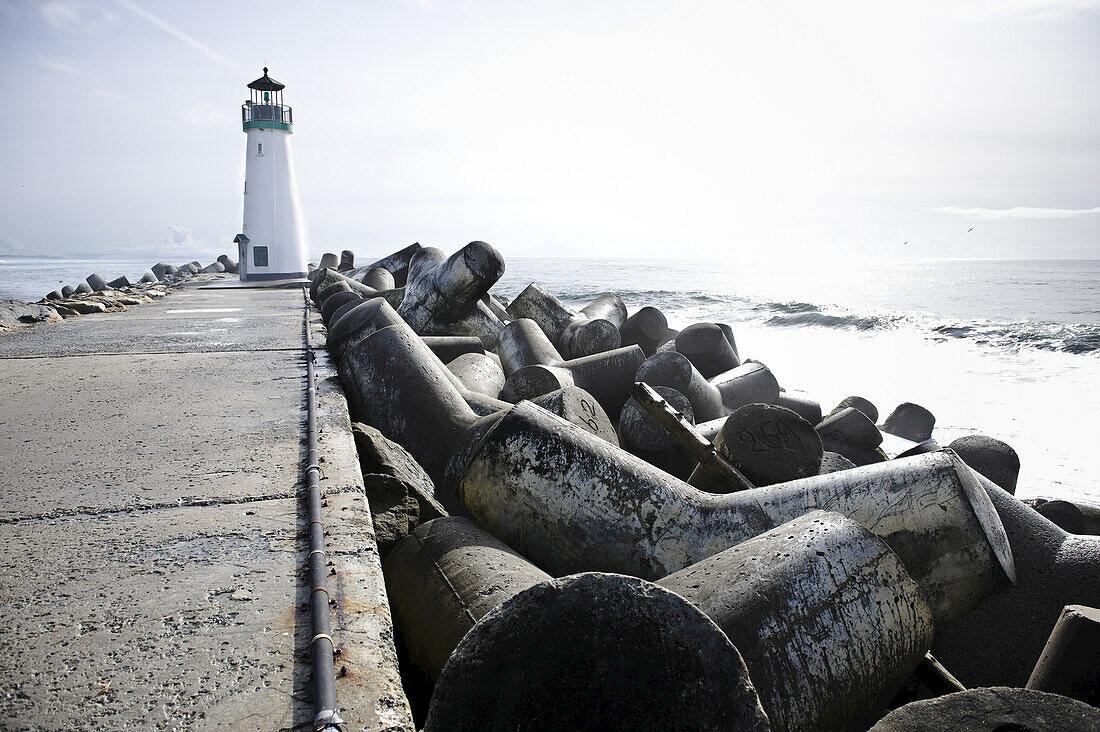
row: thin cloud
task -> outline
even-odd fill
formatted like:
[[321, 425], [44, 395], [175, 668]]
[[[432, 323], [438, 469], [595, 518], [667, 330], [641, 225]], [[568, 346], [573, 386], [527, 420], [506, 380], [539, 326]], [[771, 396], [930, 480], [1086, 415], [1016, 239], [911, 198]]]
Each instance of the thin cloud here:
[[1007, 209], [970, 208], [952, 207], [941, 207], [934, 209], [936, 212], [962, 216], [967, 218], [988, 220], [1005, 219], [1031, 219], [1072, 218], [1100, 214], [1100, 207], [1088, 209], [1069, 209], [1026, 207], [1015, 207]]
[[88, 93], [91, 97], [116, 100], [124, 99], [122, 95], [109, 89], [97, 88], [89, 91]]
[[115, 13], [107, 13], [82, 0], [55, 0], [42, 4], [39, 9], [40, 16], [55, 30], [66, 33], [82, 32], [98, 34], [102, 34], [106, 26], [118, 24], [119, 18]]
[[39, 66], [44, 69], [56, 72], [79, 77], [85, 77], [86, 73], [76, 67], [76, 66], [69, 62], [55, 59], [47, 59], [39, 62]]
[[183, 119], [188, 125], [199, 128], [223, 127], [234, 122], [234, 117], [210, 102], [204, 101], [183, 107]]
[[208, 58], [241, 75], [247, 75], [248, 72], [236, 65], [225, 56], [159, 17], [142, 8], [129, 0], [115, 0], [116, 3], [187, 44]]

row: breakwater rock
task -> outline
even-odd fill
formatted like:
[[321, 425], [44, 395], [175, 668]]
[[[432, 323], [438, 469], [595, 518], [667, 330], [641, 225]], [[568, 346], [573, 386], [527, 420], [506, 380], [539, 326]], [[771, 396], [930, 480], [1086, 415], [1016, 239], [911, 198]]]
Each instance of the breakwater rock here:
[[56, 322], [62, 319], [98, 313], [124, 311], [133, 306], [151, 302], [166, 295], [173, 286], [201, 275], [206, 280], [237, 273], [237, 264], [224, 254], [205, 268], [194, 262], [178, 266], [156, 263], [134, 284], [124, 274], [108, 282], [96, 272], [88, 275], [85, 281], [50, 292], [36, 303], [13, 300], [0, 301], [0, 333], [20, 327], [41, 323]]
[[[935, 417], [930, 407], [907, 402], [885, 411], [858, 394], [826, 408], [772, 371], [725, 323], [696, 323], [676, 332], [654, 302], [631, 312], [616, 293], [602, 293], [578, 311], [534, 281], [509, 303], [491, 292], [506, 265], [497, 249], [474, 241], [451, 254], [415, 244], [359, 268], [353, 251], [325, 255], [311, 273], [310, 296], [324, 319], [365, 458], [366, 489], [380, 532], [387, 584], [414, 713], [426, 729], [867, 729], [893, 710], [972, 687], [1023, 686], [1064, 606], [1100, 607], [1100, 537], [1069, 534], [999, 487], [1015, 488], [1019, 465], [1012, 448], [993, 438], [961, 440], [948, 450], [935, 441]], [[895, 712], [885, 719], [952, 718], [953, 702]], [[995, 689], [962, 699], [973, 708], [1008, 697]], [[1048, 653], [1043, 678], [1066, 677]], [[1097, 723], [1071, 704], [1083, 724]], [[1077, 515], [1059, 506], [1052, 515]]]

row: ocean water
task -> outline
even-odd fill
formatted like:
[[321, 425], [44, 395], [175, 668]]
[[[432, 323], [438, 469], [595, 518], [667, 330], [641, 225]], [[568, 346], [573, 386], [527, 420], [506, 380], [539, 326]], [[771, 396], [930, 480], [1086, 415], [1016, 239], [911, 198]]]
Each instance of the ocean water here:
[[[134, 283], [155, 263], [163, 260], [146, 256], [138, 258], [71, 258], [12, 256], [0, 256], [0, 299], [17, 299], [32, 302], [40, 300], [53, 290], [61, 290], [64, 285], [79, 286], [89, 274], [96, 273], [109, 282], [124, 274]], [[176, 255], [163, 261], [179, 264], [192, 259]], [[214, 259], [207, 259], [202, 264], [208, 264]]]
[[533, 280], [577, 308], [604, 292], [620, 293], [631, 312], [647, 304], [662, 309], [674, 329], [702, 321], [728, 322], [733, 328], [741, 355], [767, 364], [785, 389], [801, 391], [820, 402], [826, 412], [847, 395], [861, 395], [875, 403], [884, 419], [896, 405], [908, 401], [923, 405], [938, 417], [934, 436], [942, 445], [963, 434], [984, 433], [1010, 443], [1022, 458], [1017, 496], [1062, 497], [1100, 505], [1100, 455], [1096, 417], [1100, 412], [1100, 260], [1058, 261], [927, 261], [835, 265], [784, 263], [772, 266], [668, 261], [512, 259], [494, 291], [511, 299]]
[[[674, 329], [702, 321], [727, 322], [733, 327], [742, 357], [764, 361], [786, 389], [804, 392], [828, 410], [847, 395], [861, 395], [876, 404], [883, 418], [898, 404], [910, 400], [926, 407], [938, 417], [934, 436], [942, 445], [963, 434], [984, 433], [1009, 442], [1021, 456], [1018, 496], [1063, 497], [1100, 505], [1100, 450], [1096, 450], [1096, 415], [1100, 414], [1100, 260], [1052, 261], [987, 261], [941, 260], [827, 265], [786, 261], [772, 265], [639, 260], [569, 260], [509, 258], [505, 274], [492, 292], [511, 299], [533, 280], [578, 308], [605, 291], [619, 293], [631, 311], [647, 305], [662, 309]], [[93, 270], [109, 280], [122, 274], [137, 278], [157, 259], [56, 259], [0, 257], [0, 298], [36, 300], [64, 283], [76, 285]], [[166, 262], [186, 257], [161, 255]]]

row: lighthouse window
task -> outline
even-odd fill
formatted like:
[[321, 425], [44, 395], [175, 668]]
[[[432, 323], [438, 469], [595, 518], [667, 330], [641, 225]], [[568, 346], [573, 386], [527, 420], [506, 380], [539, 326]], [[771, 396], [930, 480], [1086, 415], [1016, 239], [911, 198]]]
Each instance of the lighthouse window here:
[[268, 246], [255, 246], [253, 249], [253, 265], [259, 267], [264, 267], [268, 266]]
[[262, 157], [263, 153], [262, 143], [258, 143], [257, 155]]

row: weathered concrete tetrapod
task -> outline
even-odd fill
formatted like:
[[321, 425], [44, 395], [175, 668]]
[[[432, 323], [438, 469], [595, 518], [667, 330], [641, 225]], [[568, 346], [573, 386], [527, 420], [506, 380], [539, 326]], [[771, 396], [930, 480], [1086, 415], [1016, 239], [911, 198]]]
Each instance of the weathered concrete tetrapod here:
[[619, 444], [615, 428], [604, 410], [591, 394], [577, 386], [569, 386], [547, 393], [531, 400], [534, 404], [588, 431], [611, 444], [618, 446]]
[[398, 312], [419, 335], [470, 335], [479, 337], [486, 347], [493, 347], [503, 324], [480, 299], [504, 272], [504, 260], [497, 250], [485, 242], [474, 241], [447, 258], [436, 248], [423, 248], [414, 255], [408, 268], [408, 282]]
[[822, 421], [822, 412], [820, 403], [814, 400], [804, 393], [785, 391], [781, 390], [774, 403], [795, 412], [812, 425], [816, 425]]
[[322, 318], [326, 325], [331, 325], [334, 321], [334, 316], [339, 309], [350, 304], [353, 306], [364, 299], [360, 293], [347, 290], [334, 293], [324, 299], [320, 308]]
[[355, 269], [355, 255], [353, 251], [349, 250], [343, 250], [340, 256], [340, 260], [337, 266], [337, 270], [341, 272], [346, 272]]
[[477, 392], [493, 398], [497, 398], [505, 382], [505, 377], [498, 363], [491, 356], [483, 353], [464, 353], [446, 363], [447, 367], [468, 390]]
[[151, 271], [146, 271], [142, 276], [139, 281], [141, 283], [154, 283], [159, 281], [156, 275]]
[[666, 316], [658, 309], [654, 307], [646, 306], [629, 316], [619, 328], [622, 346], [639, 345], [647, 357], [652, 356], [660, 345], [667, 339], [668, 328]]
[[930, 439], [935, 423], [935, 416], [925, 408], [912, 402], [906, 402], [897, 406], [885, 420], [882, 426], [882, 430], [916, 442], [921, 442]]
[[580, 729], [667, 730], [768, 730], [768, 722], [739, 653], [715, 624], [688, 601], [667, 589], [631, 576], [587, 573], [541, 583], [519, 593], [485, 616], [463, 638], [436, 683], [424, 731], [536, 729], [569, 732]]
[[[617, 431], [620, 446], [649, 463], [673, 475], [686, 479], [699, 463], [692, 454], [633, 397], [626, 402], [621, 412]], [[694, 425], [694, 417], [691, 404], [684, 395], [669, 387], [659, 386], [654, 388], [661, 398], [688, 422]]]
[[711, 378], [742, 365], [740, 359], [734, 347], [723, 330], [716, 323], [697, 323], [688, 326], [675, 337], [676, 351], [686, 356], [705, 378]]
[[[756, 486], [765, 486], [818, 475], [823, 455], [822, 442], [813, 426], [793, 411], [776, 405], [762, 404], [749, 404], [735, 410], [725, 421], [714, 442], [719, 454]], [[691, 485], [711, 493], [727, 493], [740, 489], [740, 486], [723, 484], [713, 473], [697, 467], [688, 480]]]
[[567, 386], [578, 386], [592, 394], [611, 418], [617, 421], [620, 412], [629, 397], [637, 370], [644, 360], [644, 355], [638, 346], [630, 346], [567, 361], [563, 359], [539, 326], [531, 319], [521, 318], [510, 323], [499, 332], [497, 350], [507, 379], [500, 397], [506, 401], [530, 399]]
[[774, 730], [863, 730], [879, 716], [930, 647], [933, 635], [932, 613], [919, 586], [887, 544], [858, 523], [839, 514], [814, 511], [657, 581], [687, 599], [714, 620], [741, 652]]
[[393, 276], [396, 287], [402, 287], [406, 284], [409, 265], [412, 259], [422, 248], [418, 243], [414, 243], [372, 263], [369, 267], [378, 267], [388, 270]]
[[1100, 707], [1100, 609], [1078, 605], [1071, 605], [1064, 608], [1026, 685], [1028, 689], [1064, 695], [1087, 703], [1095, 707]]
[[531, 283], [507, 306], [506, 311], [513, 320], [527, 318], [536, 322], [556, 348], [567, 358], [571, 359], [619, 348], [621, 343], [618, 325], [625, 321], [625, 306], [621, 312], [614, 308], [615, 316], [622, 314], [623, 320], [616, 324], [604, 318], [606, 303], [598, 299], [586, 307], [597, 309], [601, 317], [593, 318], [569, 308], [556, 297], [536, 283]]
[[971, 467], [1011, 494], [1015, 493], [1020, 467], [1020, 459], [1014, 449], [1006, 443], [986, 435], [966, 435], [952, 441], [947, 447], [953, 450]]
[[[812, 512], [657, 582], [705, 612], [741, 651], [774, 730], [866, 728], [921, 659], [932, 638], [931, 612], [919, 588], [887, 545], [856, 522], [834, 513]], [[397, 626], [414, 660], [435, 677], [466, 633], [479, 620], [511, 596], [550, 578], [517, 553], [466, 519], [450, 517], [427, 523], [393, 549], [385, 564], [387, 586]], [[525, 654], [529, 639], [509, 653], [538, 667], [540, 653]], [[604, 609], [597, 603], [593, 615]]]
[[367, 267], [355, 269], [347, 273], [348, 276], [359, 281], [365, 285], [379, 291], [394, 289], [396, 285], [393, 275], [389, 270], [381, 267], [371, 266]]
[[[355, 417], [366, 422], [405, 448], [435, 481], [440, 501], [452, 514], [463, 510], [441, 480], [450, 456], [465, 440], [467, 432], [494, 420], [509, 404], [469, 391], [383, 299], [375, 298], [354, 311], [357, 322], [356, 330], [343, 335], [339, 374]], [[571, 393], [561, 416], [583, 425], [583, 429], [597, 432], [607, 419], [605, 414], [590, 419], [583, 408], [583, 397]], [[533, 406], [552, 420], [556, 416]], [[349, 313], [337, 326], [353, 317]], [[581, 409], [574, 406], [577, 400], [582, 401]]]
[[422, 336], [422, 339], [445, 364], [465, 354], [484, 354], [491, 355], [499, 366], [499, 358], [495, 354], [487, 353], [480, 339], [474, 336]]
[[339, 264], [339, 259], [335, 253], [327, 252], [322, 255], [318, 265], [319, 269], [329, 268], [335, 270]]
[[891, 712], [871, 728], [870, 732], [1037, 732], [1100, 732], [1100, 711], [1084, 703], [1067, 697], [1019, 688], [998, 687], [972, 689], [932, 699], [913, 702]]
[[1077, 503], [1060, 499], [1054, 500], [1035, 499], [1032, 503], [1036, 511], [1069, 533], [1083, 535], [1100, 535], [1100, 508], [1081, 503]]
[[74, 287], [70, 285], [66, 285], [62, 288], [61, 293], [64, 298], [70, 297], [76, 291]]
[[112, 288], [119, 289], [126, 287], [130, 287], [131, 283], [128, 278], [124, 274], [108, 283], [108, 286]]
[[223, 266], [225, 271], [232, 274], [236, 274], [239, 272], [238, 263], [225, 254], [221, 254], [217, 259]]
[[108, 289], [108, 285], [106, 281], [97, 274], [93, 273], [86, 278], [86, 282], [92, 291], [99, 292]]
[[975, 474], [997, 509], [1013, 550], [1018, 574], [1018, 586], [994, 596], [968, 615], [947, 624], [938, 625], [933, 652], [967, 687], [1000, 685], [1021, 686], [1025, 684], [1064, 606], [1074, 604], [1100, 607], [1100, 537], [1070, 535], [981, 475]]
[[383, 564], [388, 595], [396, 628], [404, 641], [411, 661], [436, 679], [456, 646], [479, 619], [511, 597], [526, 589], [551, 578], [513, 550], [464, 517], [448, 516], [424, 523], [392, 549]]
[[888, 458], [877, 450], [883, 439], [882, 435], [871, 419], [856, 407], [846, 407], [833, 412], [815, 426], [825, 450], [841, 454], [857, 465], [866, 465], [884, 461]]
[[1014, 580], [1012, 556], [997, 514], [966, 464], [947, 451], [720, 496], [704, 493], [582, 430], [553, 419], [534, 406], [522, 402], [460, 449], [447, 475], [448, 493], [455, 492], [473, 519], [542, 568], [556, 576], [579, 571], [612, 571], [656, 580], [812, 510], [824, 508], [850, 516], [884, 539], [899, 555], [928, 598], [938, 623], [970, 611], [1008, 578]]
[[862, 397], [856, 395], [852, 395], [842, 399], [832, 411], [830, 415], [848, 407], [853, 407], [857, 409], [867, 416], [873, 423], [877, 423], [879, 416], [879, 412], [876, 406], [870, 401]]
[[722, 396], [718, 389], [707, 381], [686, 356], [674, 350], [656, 353], [648, 357], [638, 369], [634, 380], [644, 382], [654, 387], [668, 387], [674, 389], [685, 396], [691, 404], [695, 421], [700, 423], [710, 421], [724, 416], [727, 412], [722, 402]]
[[90, 293], [93, 291], [88, 282], [80, 282], [75, 289], [75, 292], [84, 294], [86, 293]]
[[721, 373], [708, 380], [721, 394], [723, 404], [727, 410], [731, 411], [750, 403], [761, 403], [774, 404], [778, 399], [780, 391], [778, 382], [768, 367], [763, 363], [752, 360], [747, 360], [739, 366]]
[[[362, 330], [369, 333], [343, 348], [339, 372], [349, 399], [354, 407], [353, 414], [404, 447], [427, 472], [437, 486], [437, 498], [453, 514], [461, 508], [441, 483], [446, 463], [464, 440], [467, 432], [479, 418], [452, 383], [450, 374], [418, 336], [402, 323], [374, 329], [369, 324]], [[380, 311], [391, 310], [383, 301]]]

